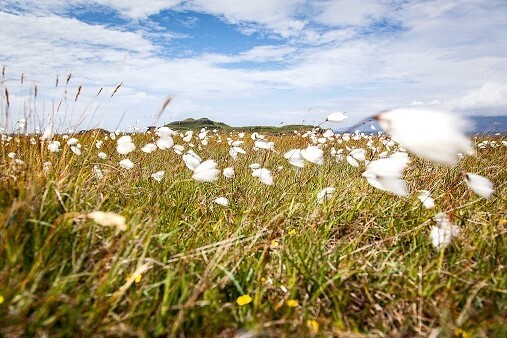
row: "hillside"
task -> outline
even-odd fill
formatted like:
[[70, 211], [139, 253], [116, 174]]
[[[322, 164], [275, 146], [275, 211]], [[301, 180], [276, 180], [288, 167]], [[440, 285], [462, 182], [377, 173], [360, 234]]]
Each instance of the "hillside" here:
[[472, 125], [468, 133], [479, 134], [507, 133], [507, 116], [471, 116], [470, 121]]
[[255, 132], [253, 131], [262, 132], [284, 132], [296, 130], [307, 130], [315, 127], [311, 125], [299, 125], [271, 126], [251, 126], [233, 127], [221, 122], [214, 121], [208, 118], [200, 118], [198, 119], [188, 118], [181, 121], [177, 121], [171, 122], [165, 125], [173, 129], [180, 130], [195, 130], [203, 128], [212, 129], [225, 130], [246, 131]]
[[[466, 130], [467, 134], [479, 134], [492, 135], [496, 133], [507, 134], [507, 116], [503, 115], [495, 116], [485, 116], [476, 115], [472, 116], [467, 116], [466, 118], [470, 124]], [[372, 119], [355, 128], [356, 129], [368, 133], [375, 132], [382, 129], [378, 123]], [[351, 132], [350, 126], [345, 125], [345, 126], [335, 129], [335, 132], [341, 133], [344, 132]], [[372, 125], [375, 129], [371, 129]]]

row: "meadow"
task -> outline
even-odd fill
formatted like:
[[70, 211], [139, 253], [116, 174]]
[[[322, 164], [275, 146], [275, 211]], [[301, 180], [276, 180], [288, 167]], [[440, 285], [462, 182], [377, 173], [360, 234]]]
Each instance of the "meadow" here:
[[[410, 337], [507, 337], [507, 166], [507, 138], [502, 135], [470, 137], [476, 155], [463, 156], [452, 166], [432, 162], [410, 153], [403, 169], [404, 196], [373, 187], [363, 175], [371, 160], [407, 152], [384, 133], [332, 134], [298, 130], [278, 135], [206, 130], [189, 133], [164, 129], [126, 135], [118, 133], [53, 134], [50, 129], [37, 134], [3, 133], [0, 148], [0, 334], [5, 337], [28, 336], [134, 336], [267, 337], [271, 336]], [[465, 183], [464, 171], [487, 177], [494, 185], [494, 191], [487, 199], [478, 195]], [[435, 241], [434, 231], [441, 222], [438, 213], [459, 230]], [[308, 149], [302, 161], [291, 163], [286, 153], [294, 149]], [[423, 189], [434, 199], [434, 207], [418, 198]]]

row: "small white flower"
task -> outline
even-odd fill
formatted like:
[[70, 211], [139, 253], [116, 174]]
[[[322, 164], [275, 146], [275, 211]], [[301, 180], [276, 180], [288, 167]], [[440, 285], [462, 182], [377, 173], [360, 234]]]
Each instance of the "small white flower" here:
[[305, 163], [302, 156], [301, 151], [300, 149], [292, 149], [284, 154], [284, 158], [286, 158], [290, 164], [297, 167], [302, 168], [304, 167]]
[[175, 145], [173, 146], [173, 150], [176, 154], [180, 155], [182, 154], [184, 150], [184, 146], [180, 145]]
[[328, 116], [326, 120], [326, 121], [338, 123], [343, 121], [348, 118], [347, 117], [347, 116], [343, 114], [345, 113], [340, 112], [334, 113], [333, 113], [329, 115]]
[[256, 140], [260, 139], [264, 139], [266, 138], [262, 135], [256, 132], [252, 133], [250, 137], [251, 137], [251, 139], [255, 141]]
[[117, 228], [122, 231], [127, 229], [125, 217], [112, 212], [94, 211], [95, 212], [88, 213], [87, 216], [98, 224], [104, 226], [112, 226]]
[[223, 175], [227, 178], [232, 178], [234, 175], [234, 168], [230, 167], [228, 167], [223, 170]]
[[183, 136], [183, 141], [187, 143], [190, 142], [193, 136], [193, 132], [191, 131], [187, 131], [184, 137]]
[[323, 133], [323, 137], [327, 138], [331, 138], [335, 135], [333, 131], [334, 130], [328, 129]]
[[274, 184], [274, 181], [271, 173], [272, 172], [265, 168], [258, 168], [253, 171], [252, 174], [253, 177], [256, 177], [263, 183], [270, 186]]
[[493, 184], [488, 178], [476, 174], [470, 173], [464, 173], [464, 179], [468, 187], [474, 192], [478, 195], [484, 198], [489, 198], [494, 191]]
[[246, 151], [240, 147], [235, 146], [231, 148], [237, 153], [246, 154]]
[[135, 146], [130, 136], [125, 135], [125, 136], [120, 137], [117, 141], [117, 152], [122, 155], [125, 155], [135, 150]]
[[254, 143], [254, 145], [256, 148], [270, 150], [274, 148], [274, 143], [272, 142], [268, 142], [263, 139], [257, 139]]
[[157, 146], [156, 145], [152, 143], [149, 143], [147, 144], [141, 148], [142, 151], [146, 153], [150, 153], [156, 150], [157, 148]]
[[120, 167], [121, 167], [128, 170], [132, 169], [134, 167], [134, 163], [130, 160], [128, 159], [124, 159], [119, 162]]
[[106, 159], [108, 158], [107, 154], [103, 152], [99, 152], [98, 155], [98, 157], [102, 159]]
[[98, 165], [94, 165], [93, 170], [94, 176], [98, 179], [102, 179], [104, 176], [102, 172], [102, 171]]
[[317, 194], [317, 203], [321, 204], [330, 199], [331, 199], [332, 195], [336, 192], [336, 189], [332, 187], [326, 187]]
[[58, 152], [60, 151], [59, 146], [60, 148], [60, 142], [58, 141], [53, 141], [48, 144], [48, 150], [51, 152]]
[[451, 223], [446, 213], [441, 212], [436, 214], [434, 218], [438, 226], [432, 226], [430, 234], [432, 244], [436, 250], [438, 250], [445, 247], [451, 243], [452, 239], [458, 236], [460, 232], [460, 228], [457, 226]]
[[354, 167], [359, 167], [359, 163], [356, 159], [349, 155], [345, 157], [347, 158], [346, 159], [349, 164]]
[[172, 138], [170, 137], [166, 137], [168, 138], [161, 138], [158, 140], [156, 142], [157, 147], [162, 150], [166, 150], [171, 148], [174, 144], [174, 142]]
[[177, 133], [169, 128], [167, 127], [161, 127], [157, 129], [156, 134], [158, 136], [161, 138], [165, 139], [166, 138], [171, 138], [171, 136], [177, 135]]
[[249, 165], [249, 168], [253, 170], [261, 168], [261, 165], [258, 163], [253, 163]]
[[435, 162], [450, 165], [455, 164], [458, 160], [458, 153], [473, 154], [473, 150], [468, 139], [463, 132], [466, 126], [466, 121], [459, 117], [445, 112], [428, 110], [406, 109], [396, 109], [390, 111], [382, 112], [375, 117], [383, 129], [390, 133], [394, 140], [410, 151], [422, 157]]
[[200, 140], [204, 140], [207, 137], [208, 131], [204, 130], [201, 129], [201, 131], [198, 135], [198, 137]]
[[435, 204], [434, 203], [434, 199], [430, 196], [430, 192], [426, 190], [420, 190], [418, 195], [418, 199], [421, 201], [425, 208], [429, 209], [434, 208]]
[[220, 170], [217, 169], [217, 163], [213, 160], [207, 160], [203, 162], [200, 165], [195, 168], [194, 173], [192, 177], [195, 180], [199, 182], [209, 182], [216, 181], [218, 178], [219, 173], [220, 175]]
[[322, 165], [324, 163], [324, 159], [323, 157], [324, 153], [323, 150], [315, 146], [309, 146], [305, 149], [301, 151], [301, 156], [306, 160], [310, 162], [318, 165]]
[[42, 134], [41, 139], [44, 140], [50, 140], [52, 139], [54, 134], [53, 133], [53, 127], [50, 123], [50, 125], [48, 125]]
[[183, 155], [182, 158], [184, 162], [187, 167], [188, 168], [193, 171], [201, 164], [202, 160], [195, 152], [191, 151], [190, 151], [186, 153], [188, 154]]
[[379, 189], [401, 196], [407, 196], [408, 193], [405, 182], [402, 177], [402, 172], [408, 163], [408, 160], [400, 157], [396, 157], [394, 158], [385, 158], [372, 161], [367, 165], [366, 170], [362, 175], [373, 186]]
[[165, 174], [165, 171], [159, 171], [155, 173], [150, 176], [155, 180], [159, 182], [161, 182]]
[[357, 148], [350, 151], [349, 155], [358, 161], [364, 162], [365, 160], [366, 150], [362, 148]]
[[73, 146], [69, 147], [71, 148], [71, 151], [75, 154], [79, 156], [80, 154], [81, 156], [81, 151], [79, 147]]
[[233, 149], [235, 148], [230, 148], [229, 150], [229, 154], [234, 160], [237, 159], [238, 155], [238, 153]]
[[17, 157], [16, 153], [12, 152], [10, 152], [9, 154], [8, 152], [8, 157], [12, 159], [15, 159]]
[[213, 201], [216, 203], [223, 206], [227, 206], [229, 203], [228, 199], [224, 197], [220, 197], [218, 198], [217, 198]]
[[72, 146], [78, 144], [79, 142], [79, 140], [75, 138], [70, 138], [69, 140], [68, 138], [67, 144], [68, 146]]
[[26, 119], [23, 118], [23, 119], [18, 120], [16, 124], [17, 124], [16, 129], [24, 129], [26, 125]]

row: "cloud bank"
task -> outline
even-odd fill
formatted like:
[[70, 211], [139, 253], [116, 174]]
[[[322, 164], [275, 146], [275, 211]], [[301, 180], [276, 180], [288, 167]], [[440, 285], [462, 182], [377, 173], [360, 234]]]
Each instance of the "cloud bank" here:
[[[381, 110], [415, 104], [456, 111], [465, 114], [507, 114], [507, 29], [507, 4], [503, 1], [456, 0], [432, 1], [363, 0], [359, 1], [296, 1], [282, 0], [245, 2], [238, 0], [151, 1], [85, 0], [72, 2], [52, 0], [39, 3], [6, 0], [0, 6], [1, 32], [0, 63], [6, 67], [6, 78], [3, 84], [11, 94], [12, 119], [22, 116], [34, 84], [38, 86], [37, 111], [46, 120], [52, 118], [66, 128], [79, 122], [81, 127], [115, 128], [121, 120], [120, 127], [124, 129], [137, 123], [144, 127], [150, 125], [167, 95], [176, 97], [161, 121], [204, 116], [234, 125], [297, 123], [320, 123], [329, 112], [348, 110], [351, 123]], [[82, 85], [79, 101], [74, 102], [75, 91]], [[70, 72], [72, 76], [67, 88], [64, 81]], [[120, 82], [121, 87], [112, 98], [111, 93]], [[59, 87], [55, 88], [55, 77], [59, 77]], [[24, 84], [19, 80], [23, 72]]]

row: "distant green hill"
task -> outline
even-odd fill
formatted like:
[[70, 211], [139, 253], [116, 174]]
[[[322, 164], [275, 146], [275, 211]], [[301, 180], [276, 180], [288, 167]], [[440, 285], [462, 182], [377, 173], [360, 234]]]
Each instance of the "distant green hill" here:
[[200, 118], [196, 119], [190, 118], [181, 121], [177, 121], [171, 122], [165, 125], [172, 129], [181, 130], [198, 130], [203, 128], [210, 129], [215, 129], [229, 131], [229, 130], [257, 132], [274, 132], [281, 133], [296, 130], [307, 130], [315, 127], [311, 125], [287, 125], [278, 127], [272, 126], [253, 126], [233, 127], [221, 122], [217, 122], [212, 120], [208, 118]]
[[187, 130], [191, 130], [203, 128], [211, 129], [231, 129], [231, 127], [223, 123], [213, 121], [207, 118], [198, 118], [200, 119], [187, 118], [186, 120], [170, 122], [167, 126], [173, 129]]

